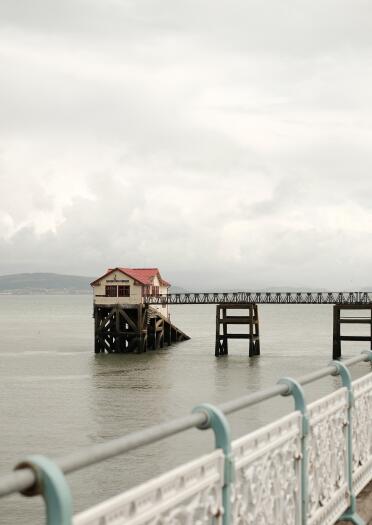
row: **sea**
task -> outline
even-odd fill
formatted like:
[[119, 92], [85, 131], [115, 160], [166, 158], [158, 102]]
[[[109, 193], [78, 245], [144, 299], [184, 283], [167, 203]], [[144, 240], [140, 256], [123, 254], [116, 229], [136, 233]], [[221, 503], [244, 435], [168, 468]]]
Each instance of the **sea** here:
[[[247, 340], [232, 340], [229, 344], [229, 356], [214, 357], [215, 331], [215, 305], [176, 305], [171, 307], [172, 322], [192, 338], [188, 341], [143, 354], [95, 355], [93, 348], [94, 332], [92, 299], [90, 295], [0, 295], [0, 406], [1, 410], [0, 475], [7, 474], [28, 454], [45, 454], [52, 458], [190, 413], [194, 406], [203, 402], [218, 404], [275, 384], [283, 376], [298, 377], [328, 364], [332, 358], [332, 305], [259, 305], [261, 356], [249, 359]], [[67, 476], [73, 496], [74, 511], [78, 512], [213, 449], [212, 431], [191, 430], [82, 470]], [[239, 412], [229, 417], [234, 438], [254, 430], [293, 409], [291, 398], [278, 397]], [[28, 498], [17, 494], [0, 500], [0, 524], [30, 525], [44, 523], [43, 503], [40, 497]], [[339, 387], [339, 379], [331, 376], [308, 385], [305, 390], [309, 402]], [[367, 348], [365, 343], [344, 343], [343, 358], [352, 357]], [[366, 373], [368, 364], [360, 364], [351, 368], [355, 378]], [[362, 336], [370, 326], [364, 324], [358, 331]], [[346, 325], [348, 333], [355, 333], [356, 326]]]

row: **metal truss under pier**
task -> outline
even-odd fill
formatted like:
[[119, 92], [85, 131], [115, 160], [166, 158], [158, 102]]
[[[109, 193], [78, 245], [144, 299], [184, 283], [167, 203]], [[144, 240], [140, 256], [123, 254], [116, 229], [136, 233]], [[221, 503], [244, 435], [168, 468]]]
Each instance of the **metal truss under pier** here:
[[372, 292], [308, 292], [304, 291], [300, 292], [217, 292], [207, 293], [201, 292], [179, 293], [148, 296], [144, 298], [144, 302], [150, 305], [159, 304], [229, 304], [235, 303], [256, 304], [338, 304], [345, 305], [368, 304], [372, 305]]
[[170, 345], [174, 343], [184, 341], [190, 339], [187, 335], [171, 323], [169, 319], [165, 317], [155, 309], [145, 305], [116, 305], [95, 305], [94, 309], [95, 329], [95, 353], [139, 353], [163, 348], [165, 344]]

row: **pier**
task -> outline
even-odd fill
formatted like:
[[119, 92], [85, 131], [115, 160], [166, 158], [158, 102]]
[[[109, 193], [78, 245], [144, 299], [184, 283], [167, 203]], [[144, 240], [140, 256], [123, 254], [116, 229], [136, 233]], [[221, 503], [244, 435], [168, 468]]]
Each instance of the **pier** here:
[[[358, 495], [369, 494], [372, 477], [372, 351], [367, 351], [344, 362], [334, 361], [325, 367], [298, 378], [283, 377], [275, 384], [263, 390], [228, 401], [221, 405], [202, 404], [195, 406], [191, 413], [179, 417], [112, 440], [90, 446], [55, 459], [40, 455], [31, 455], [15, 463], [15, 471], [0, 476], [0, 498], [17, 492], [30, 497], [43, 496], [47, 525], [102, 525], [112, 523], [116, 525], [145, 525], [149, 523], [207, 523], [211, 525], [255, 525], [259, 523], [267, 525], [332, 525], [339, 520], [358, 525], [365, 525], [372, 517], [369, 513], [364, 520], [360, 514]], [[71, 490], [66, 475], [194, 428], [215, 433], [215, 449], [159, 476], [74, 515]], [[233, 441], [228, 416], [279, 396], [293, 398], [292, 412]], [[339, 376], [339, 386], [334, 392], [308, 404], [303, 386], [328, 376]], [[365, 374], [358, 379], [352, 379], [353, 365], [365, 363]]]
[[[249, 357], [260, 355], [259, 325], [257, 305], [271, 304], [276, 305], [334, 305], [333, 314], [333, 358], [338, 360], [341, 356], [341, 347], [342, 341], [359, 341], [368, 342], [372, 350], [372, 292], [359, 291], [355, 292], [269, 292], [201, 292], [169, 294], [146, 296], [144, 300], [147, 305], [175, 305], [216, 304], [216, 328], [215, 355], [219, 357], [228, 355], [228, 339], [249, 339], [248, 352]], [[341, 325], [346, 323], [353, 324], [367, 324], [371, 327], [369, 335], [341, 335]], [[236, 334], [228, 333], [228, 324], [248, 325], [249, 329], [244, 333]], [[227, 310], [234, 309], [247, 310], [248, 316], [230, 317], [226, 314]], [[368, 316], [340, 317], [343, 310], [350, 312], [357, 312], [361, 310], [369, 314]]]
[[[91, 283], [94, 291], [95, 353], [138, 353], [159, 349], [172, 344], [188, 340], [189, 336], [170, 321], [169, 305], [216, 305], [215, 357], [227, 356], [229, 352], [229, 340], [243, 339], [248, 341], [247, 352], [249, 357], [260, 356], [260, 331], [258, 305], [271, 304], [278, 305], [333, 305], [333, 359], [339, 359], [342, 354], [342, 341], [361, 341], [370, 343], [368, 348], [372, 349], [372, 292], [355, 291], [351, 292], [314, 292], [308, 291], [284, 292], [201, 292], [169, 293], [170, 284], [162, 278], [158, 268], [129, 268], [118, 267], [108, 269], [103, 275]], [[351, 334], [345, 335], [341, 333], [341, 324], [368, 324], [370, 328], [368, 335]], [[358, 316], [340, 317], [343, 310], [350, 312], [362, 310], [369, 316]], [[229, 330], [230, 325], [239, 325], [243, 328], [238, 334]], [[243, 315], [236, 310], [244, 311]]]

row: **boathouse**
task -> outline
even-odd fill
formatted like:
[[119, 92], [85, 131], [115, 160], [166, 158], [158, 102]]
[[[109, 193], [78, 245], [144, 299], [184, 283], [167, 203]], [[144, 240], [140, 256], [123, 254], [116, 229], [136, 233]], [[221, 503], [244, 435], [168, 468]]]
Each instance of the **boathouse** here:
[[[106, 273], [91, 283], [94, 291], [94, 303], [97, 305], [113, 305], [111, 304], [132, 305], [143, 304], [145, 296], [155, 296], [167, 294], [170, 284], [162, 278], [158, 268], [129, 268], [117, 267], [108, 269]], [[169, 317], [169, 310], [167, 304], [159, 304], [152, 307], [157, 310], [165, 317]]]
[[94, 295], [95, 343], [95, 353], [143, 352], [149, 350], [155, 350], [164, 346], [189, 339], [190, 338], [170, 322], [169, 308], [167, 303], [160, 300], [158, 304], [149, 306], [148, 302], [149, 298], [167, 294], [170, 284], [162, 278], [158, 268], [132, 268], [117, 267], [108, 269], [101, 277], [94, 280], [91, 284]]

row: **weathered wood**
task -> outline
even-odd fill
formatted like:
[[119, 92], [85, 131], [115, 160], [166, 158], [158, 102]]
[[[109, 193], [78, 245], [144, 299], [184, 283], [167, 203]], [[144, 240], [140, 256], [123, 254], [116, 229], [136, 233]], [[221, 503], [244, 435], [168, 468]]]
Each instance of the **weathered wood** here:
[[228, 316], [226, 315], [224, 319], [220, 320], [221, 324], [225, 322], [229, 324], [251, 324], [249, 323], [257, 324], [258, 321], [254, 318], [252, 320], [250, 316]]
[[249, 310], [249, 357], [253, 357], [255, 355], [255, 351], [253, 337], [253, 305], [250, 305]]
[[340, 341], [369, 341], [371, 340], [371, 336], [359, 336], [353, 335], [355, 336], [340, 336]]
[[337, 304], [333, 308], [333, 359], [339, 359], [341, 356], [340, 323], [340, 308]]
[[253, 328], [254, 332], [253, 334], [254, 340], [254, 355], [258, 356], [259, 354], [260, 356], [260, 344], [259, 325], [258, 308], [257, 304], [254, 304], [253, 308], [254, 318]]
[[215, 348], [215, 356], [218, 357], [221, 355], [220, 351], [221, 349], [221, 345], [219, 337], [220, 335], [220, 307], [221, 306], [217, 305], [216, 310], [216, 329]]
[[95, 353], [122, 353], [133, 352], [138, 353], [163, 348], [165, 343], [169, 344], [186, 340], [190, 338], [183, 332], [178, 329], [165, 317], [155, 309], [144, 305], [140, 304], [138, 305], [95, 305], [94, 312], [95, 339], [94, 344], [94, 349]]
[[123, 308], [119, 308], [119, 313], [123, 318], [128, 325], [135, 331], [137, 330], [137, 326], [136, 324], [130, 317]]
[[[370, 348], [372, 349], [372, 305], [357, 305], [335, 305], [333, 308], [333, 358], [338, 360], [341, 356], [341, 341], [361, 341], [370, 343]], [[370, 324], [370, 335], [366, 336], [358, 335], [341, 335], [341, 324], [351, 324], [355, 325], [360, 324]], [[364, 316], [362, 317], [341, 317], [341, 310], [369, 310], [369, 317]]]
[[369, 318], [343, 318], [339, 320], [341, 324], [371, 324], [371, 319]]
[[223, 351], [224, 355], [228, 355], [228, 338], [227, 329], [228, 327], [226, 319], [226, 308], [222, 308], [222, 314], [223, 318], [222, 322], [223, 322], [222, 326], [223, 330]]
[[[216, 328], [215, 351], [215, 356], [217, 357], [225, 355], [228, 355], [228, 343], [229, 339], [249, 339], [249, 356], [252, 357], [260, 354], [259, 329], [258, 310], [257, 305], [244, 303], [242, 304], [222, 304], [216, 305]], [[248, 325], [248, 333], [228, 333], [228, 325]], [[227, 311], [231, 308], [232, 309], [248, 310], [248, 315], [228, 315]]]

